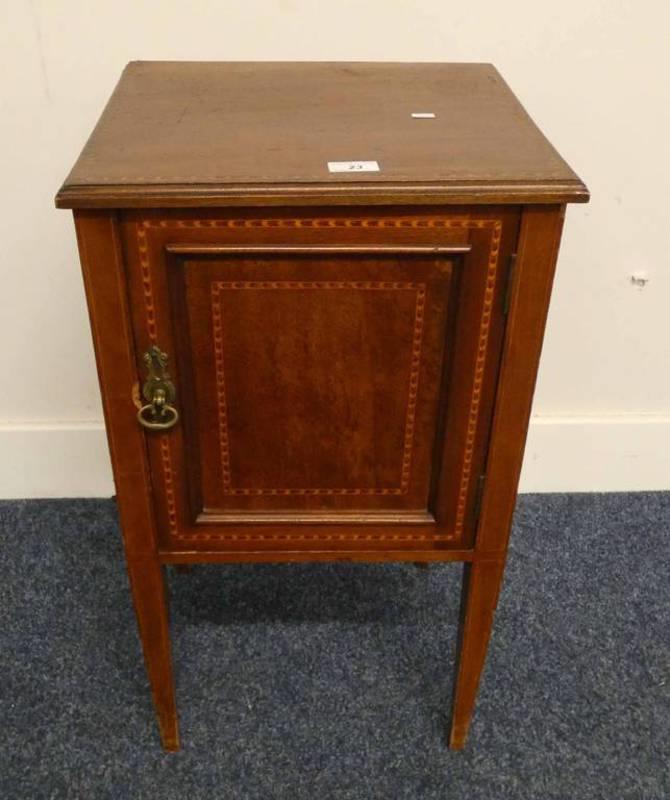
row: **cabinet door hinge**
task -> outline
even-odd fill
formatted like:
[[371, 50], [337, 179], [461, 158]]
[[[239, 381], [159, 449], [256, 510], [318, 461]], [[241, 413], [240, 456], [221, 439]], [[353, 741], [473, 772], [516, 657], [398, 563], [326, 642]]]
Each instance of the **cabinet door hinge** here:
[[486, 475], [482, 473], [478, 478], [475, 490], [475, 497], [473, 511], [473, 521], [476, 526], [479, 519], [481, 512], [484, 490]]
[[504, 296], [503, 303], [503, 312], [506, 317], [508, 313], [511, 301], [511, 296], [514, 276], [517, 258], [517, 253], [515, 252], [510, 255]]

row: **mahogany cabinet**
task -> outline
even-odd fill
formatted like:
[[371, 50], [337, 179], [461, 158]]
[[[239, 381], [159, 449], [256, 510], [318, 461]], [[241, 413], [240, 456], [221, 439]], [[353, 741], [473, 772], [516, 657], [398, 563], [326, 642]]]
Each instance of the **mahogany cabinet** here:
[[56, 199], [58, 207], [73, 208], [89, 308], [127, 561], [141, 638], [164, 746], [176, 750], [178, 739], [163, 565], [195, 562], [352, 561], [464, 562], [462, 617], [450, 743], [458, 749], [465, 741], [499, 592], [565, 204], [589, 199], [586, 189], [533, 124], [491, 65], [135, 62], [128, 65], [103, 115]]

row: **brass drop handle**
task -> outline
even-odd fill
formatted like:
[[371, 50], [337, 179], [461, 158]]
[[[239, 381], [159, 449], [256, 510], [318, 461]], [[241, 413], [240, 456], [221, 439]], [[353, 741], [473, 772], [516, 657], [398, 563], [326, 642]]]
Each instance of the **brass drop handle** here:
[[142, 389], [142, 395], [147, 403], [140, 408], [137, 414], [138, 421], [146, 429], [156, 431], [170, 430], [179, 420], [179, 413], [173, 405], [176, 397], [175, 387], [171, 380], [167, 367], [168, 356], [158, 346], [154, 345], [143, 355], [143, 360], [147, 368], [148, 375]]

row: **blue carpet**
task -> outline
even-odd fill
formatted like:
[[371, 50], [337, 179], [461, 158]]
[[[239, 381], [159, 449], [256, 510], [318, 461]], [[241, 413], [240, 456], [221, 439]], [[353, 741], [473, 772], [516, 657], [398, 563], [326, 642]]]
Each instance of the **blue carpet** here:
[[438, 565], [422, 571], [410, 565], [318, 565], [196, 566], [190, 575], [171, 575], [173, 638], [183, 750], [174, 756], [160, 750], [136, 633], [113, 503], [107, 500], [7, 501], [0, 503], [2, 581], [0, 589], [0, 798], [157, 799], [319, 799], [567, 799], [670, 798], [670, 494], [643, 493], [600, 495], [528, 495], [520, 498], [506, 577], [475, 718], [465, 752], [448, 752], [445, 741], [455, 641], [460, 565]]

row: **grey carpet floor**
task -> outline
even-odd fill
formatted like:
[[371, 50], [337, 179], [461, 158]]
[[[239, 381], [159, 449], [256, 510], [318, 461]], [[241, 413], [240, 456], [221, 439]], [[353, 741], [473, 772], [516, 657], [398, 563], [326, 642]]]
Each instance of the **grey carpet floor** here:
[[190, 575], [170, 575], [173, 637], [183, 748], [176, 756], [163, 753], [159, 747], [123, 565], [114, 504], [109, 500], [0, 502], [0, 798], [185, 799], [207, 798], [436, 799], [670, 798], [670, 495], [658, 493], [613, 495], [530, 495], [520, 498], [505, 584], [469, 744], [462, 754], [447, 751], [445, 737], [455, 640], [460, 565], [440, 565], [423, 572], [410, 565], [321, 565], [197, 566]]

